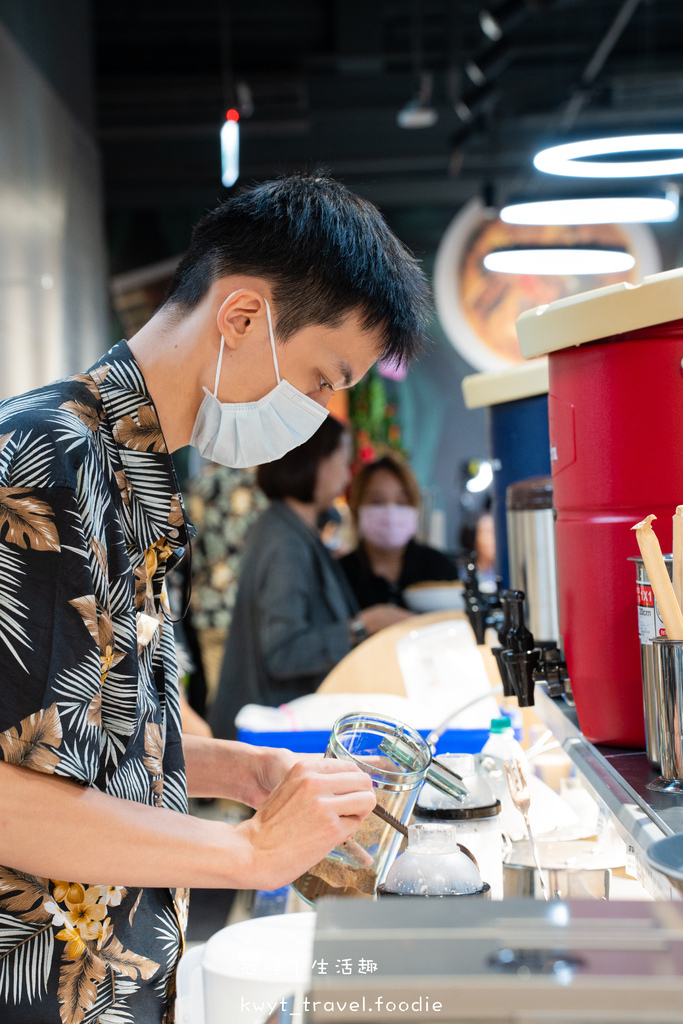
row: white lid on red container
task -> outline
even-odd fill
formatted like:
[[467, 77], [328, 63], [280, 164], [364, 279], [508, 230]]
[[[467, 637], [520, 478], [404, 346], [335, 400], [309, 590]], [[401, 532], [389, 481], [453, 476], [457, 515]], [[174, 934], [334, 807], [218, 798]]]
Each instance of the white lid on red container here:
[[483, 372], [466, 376], [462, 382], [462, 390], [466, 408], [471, 409], [485, 407], [548, 393], [549, 386], [548, 365], [547, 356], [535, 360], [515, 365], [508, 369], [497, 371]]
[[515, 321], [522, 354], [527, 360], [567, 348], [683, 318], [683, 267], [645, 277], [640, 285], [634, 285], [624, 282], [571, 296], [526, 311]]

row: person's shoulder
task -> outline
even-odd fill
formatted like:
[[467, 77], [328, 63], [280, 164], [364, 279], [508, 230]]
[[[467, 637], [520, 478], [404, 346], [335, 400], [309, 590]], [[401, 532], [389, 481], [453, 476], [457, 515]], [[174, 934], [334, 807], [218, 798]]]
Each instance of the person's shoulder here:
[[98, 429], [103, 416], [102, 405], [91, 380], [85, 375], [63, 379], [30, 392], [0, 402], [0, 481], [11, 486], [74, 486], [78, 469], [86, 455], [93, 433]]
[[292, 548], [306, 549], [311, 546], [313, 539], [312, 534], [309, 542], [306, 525], [299, 522], [295, 512], [289, 509], [280, 501], [273, 501], [258, 517], [249, 531], [248, 542], [250, 549], [264, 552], [272, 553], [273, 549], [279, 550], [285, 547]]
[[300, 530], [296, 521], [291, 518], [295, 513], [287, 515], [278, 502], [274, 502], [263, 512], [251, 527], [247, 536], [240, 567], [240, 578], [249, 577], [261, 582], [271, 574], [296, 576], [307, 579], [313, 571], [317, 555], [314, 534], [309, 536], [304, 524]]

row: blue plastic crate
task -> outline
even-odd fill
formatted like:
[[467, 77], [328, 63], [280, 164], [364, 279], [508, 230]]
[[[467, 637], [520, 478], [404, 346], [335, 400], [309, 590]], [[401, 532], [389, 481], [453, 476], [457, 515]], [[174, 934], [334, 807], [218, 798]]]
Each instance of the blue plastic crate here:
[[[316, 753], [325, 753], [330, 734], [328, 730], [260, 732], [238, 730], [238, 740], [256, 745], [278, 747], [285, 747], [297, 753], [311, 752]], [[440, 738], [437, 745], [437, 753], [479, 753], [489, 736], [489, 729], [457, 729], [447, 730]], [[419, 730], [423, 738], [428, 735], [429, 730]]]

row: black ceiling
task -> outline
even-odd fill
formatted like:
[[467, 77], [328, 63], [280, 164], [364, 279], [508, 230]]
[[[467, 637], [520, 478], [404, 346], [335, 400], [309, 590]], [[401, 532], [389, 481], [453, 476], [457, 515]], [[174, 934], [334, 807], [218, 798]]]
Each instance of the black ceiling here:
[[[497, 50], [479, 28], [480, 9], [501, 9], [500, 0], [319, 0], [267, 0], [170, 2], [166, 0], [122, 0], [93, 4], [98, 135], [103, 154], [107, 201], [110, 211], [210, 206], [227, 194], [221, 185], [218, 135], [226, 107], [243, 102], [245, 83], [253, 98], [253, 115], [242, 119], [241, 179], [262, 179], [286, 170], [321, 165], [383, 206], [456, 205], [490, 185], [503, 197], [511, 192], [557, 188], [558, 181], [530, 170], [533, 153], [545, 142], [644, 128], [680, 129], [683, 116], [683, 0], [505, 0], [504, 14], [516, 5], [520, 12]], [[430, 75], [438, 121], [434, 127], [409, 130], [398, 127], [395, 115], [417, 93], [421, 71]], [[466, 61], [484, 56], [493, 65], [488, 83], [477, 89], [464, 72]]]

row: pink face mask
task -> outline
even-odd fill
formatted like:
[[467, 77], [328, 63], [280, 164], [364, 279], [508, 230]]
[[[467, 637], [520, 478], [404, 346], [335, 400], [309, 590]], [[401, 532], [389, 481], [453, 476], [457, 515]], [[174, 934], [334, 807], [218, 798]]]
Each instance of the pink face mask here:
[[364, 505], [359, 507], [359, 529], [361, 534], [365, 539], [379, 548], [390, 549], [402, 547], [417, 533], [418, 525], [418, 508], [408, 505], [384, 504], [382, 505]]

